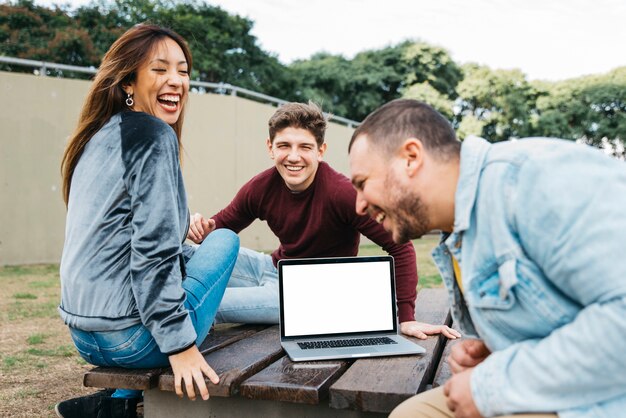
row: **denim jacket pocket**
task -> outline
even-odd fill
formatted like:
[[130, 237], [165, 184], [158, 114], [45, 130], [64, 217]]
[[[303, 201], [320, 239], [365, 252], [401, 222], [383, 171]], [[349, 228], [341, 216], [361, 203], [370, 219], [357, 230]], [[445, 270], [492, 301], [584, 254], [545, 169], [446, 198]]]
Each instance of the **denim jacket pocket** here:
[[516, 301], [516, 296], [511, 290], [517, 283], [517, 277], [515, 273], [516, 266], [515, 259], [511, 259], [500, 265], [497, 270], [490, 273], [483, 278], [477, 278], [471, 281], [470, 290], [472, 296], [473, 306], [477, 308], [507, 310], [512, 308]]
[[491, 335], [492, 346], [503, 348], [514, 342], [535, 338], [543, 338], [553, 330], [563, 325], [570, 316], [562, 300], [557, 299], [539, 272], [534, 269], [522, 260], [514, 259], [508, 259], [483, 277], [472, 278], [468, 299], [472, 301], [470, 308], [472, 317], [480, 328]]

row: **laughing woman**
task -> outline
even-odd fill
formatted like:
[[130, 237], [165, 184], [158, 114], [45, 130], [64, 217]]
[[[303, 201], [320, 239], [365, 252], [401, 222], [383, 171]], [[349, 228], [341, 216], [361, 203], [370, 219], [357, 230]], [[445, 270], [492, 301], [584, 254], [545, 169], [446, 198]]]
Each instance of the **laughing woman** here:
[[[237, 257], [239, 244], [237, 236], [229, 230], [212, 233], [186, 264], [182, 255], [182, 244], [188, 229], [189, 215], [179, 161], [184, 108], [188, 96], [191, 55], [185, 41], [176, 33], [154, 25], [137, 25], [122, 35], [105, 55], [85, 102], [77, 128], [66, 149], [62, 165], [64, 199], [67, 205], [66, 235], [61, 264], [62, 299], [59, 309], [80, 355], [92, 365], [143, 368], [171, 366], [175, 376], [176, 393], [182, 397], [184, 386], [189, 397], [195, 399], [194, 380], [204, 400], [209, 396], [204, 376], [217, 384], [218, 378], [197, 348], [208, 333]], [[142, 392], [118, 390], [111, 396], [103, 393], [62, 402], [56, 408], [58, 416], [134, 416], [136, 400]]]

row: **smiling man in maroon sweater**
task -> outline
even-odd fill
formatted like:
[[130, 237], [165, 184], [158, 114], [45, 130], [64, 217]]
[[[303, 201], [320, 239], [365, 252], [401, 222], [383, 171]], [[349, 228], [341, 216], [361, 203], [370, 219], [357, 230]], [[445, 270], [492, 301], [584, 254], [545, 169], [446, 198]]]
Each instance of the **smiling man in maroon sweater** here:
[[[229, 205], [210, 219], [205, 219], [199, 213], [191, 216], [188, 238], [199, 244], [215, 228], [228, 228], [238, 233], [257, 219], [264, 220], [280, 241], [280, 245], [270, 256], [245, 248], [241, 250], [216, 318], [217, 322], [258, 323], [279, 323], [278, 283], [276, 265], [279, 259], [353, 256], [357, 255], [361, 233], [377, 244], [395, 258], [398, 316], [403, 334], [424, 338], [430, 334], [442, 333], [451, 339], [460, 336], [457, 331], [445, 326], [428, 324], [416, 321], [414, 315], [417, 283], [418, 279], [415, 252], [411, 243], [400, 245], [394, 243], [390, 234], [368, 216], [357, 216], [355, 209], [356, 193], [349, 179], [321, 161], [328, 145], [323, 141], [327, 122], [320, 108], [313, 104], [290, 103], [281, 106], [269, 120], [269, 136], [267, 146], [275, 166], [258, 174], [243, 186]], [[353, 295], [345, 295], [359, 297], [357, 288]]]

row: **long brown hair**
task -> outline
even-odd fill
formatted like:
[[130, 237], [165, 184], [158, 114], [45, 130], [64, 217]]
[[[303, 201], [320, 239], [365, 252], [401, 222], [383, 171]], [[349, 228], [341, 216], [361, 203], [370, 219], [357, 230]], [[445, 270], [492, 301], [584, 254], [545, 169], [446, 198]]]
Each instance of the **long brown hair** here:
[[[86, 145], [90, 140], [112, 116], [121, 111], [128, 108], [125, 103], [126, 95], [122, 87], [134, 81], [138, 70], [149, 57], [152, 51], [162, 39], [168, 37], [175, 41], [181, 48], [187, 61], [189, 72], [191, 72], [192, 60], [191, 53], [184, 39], [179, 35], [171, 30], [156, 25], [146, 24], [139, 24], [128, 30], [113, 43], [105, 55], [89, 91], [81, 112], [77, 127], [69, 141], [64, 153], [61, 166], [63, 185], [62, 189], [64, 201], [67, 207], [69, 199], [72, 175]], [[178, 139], [179, 149], [182, 149], [181, 135], [184, 113], [184, 105], [177, 122], [172, 125]]]

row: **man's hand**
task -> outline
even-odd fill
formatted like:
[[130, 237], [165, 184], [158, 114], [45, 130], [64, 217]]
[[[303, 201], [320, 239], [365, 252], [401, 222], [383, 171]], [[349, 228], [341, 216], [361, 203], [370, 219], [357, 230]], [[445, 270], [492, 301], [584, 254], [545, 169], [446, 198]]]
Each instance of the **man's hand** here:
[[426, 339], [429, 335], [442, 334], [448, 338], [453, 339], [460, 338], [461, 334], [457, 331], [445, 325], [435, 325], [414, 321], [400, 322], [400, 329], [403, 334], [421, 339]]
[[197, 244], [200, 244], [216, 227], [215, 221], [212, 219], [205, 219], [200, 213], [196, 213], [190, 216], [190, 224], [189, 229], [187, 234], [187, 238]]
[[182, 384], [184, 383], [188, 398], [195, 401], [196, 395], [193, 383], [195, 382], [200, 392], [202, 399], [209, 400], [209, 393], [204, 378], [206, 375], [214, 385], [219, 383], [219, 378], [213, 369], [207, 363], [195, 344], [192, 347], [180, 353], [169, 356], [169, 361], [174, 374], [175, 391], [178, 396], [182, 398], [184, 394], [182, 390]]
[[454, 375], [445, 383], [443, 391], [447, 399], [446, 400], [447, 407], [453, 412], [455, 418], [481, 418], [481, 415], [474, 402], [471, 392], [470, 379], [473, 368], [469, 368], [464, 371]]
[[453, 374], [460, 373], [469, 368], [473, 368], [487, 358], [491, 353], [482, 340], [472, 339], [468, 339], [459, 342], [454, 345], [448, 358], [448, 363]]

